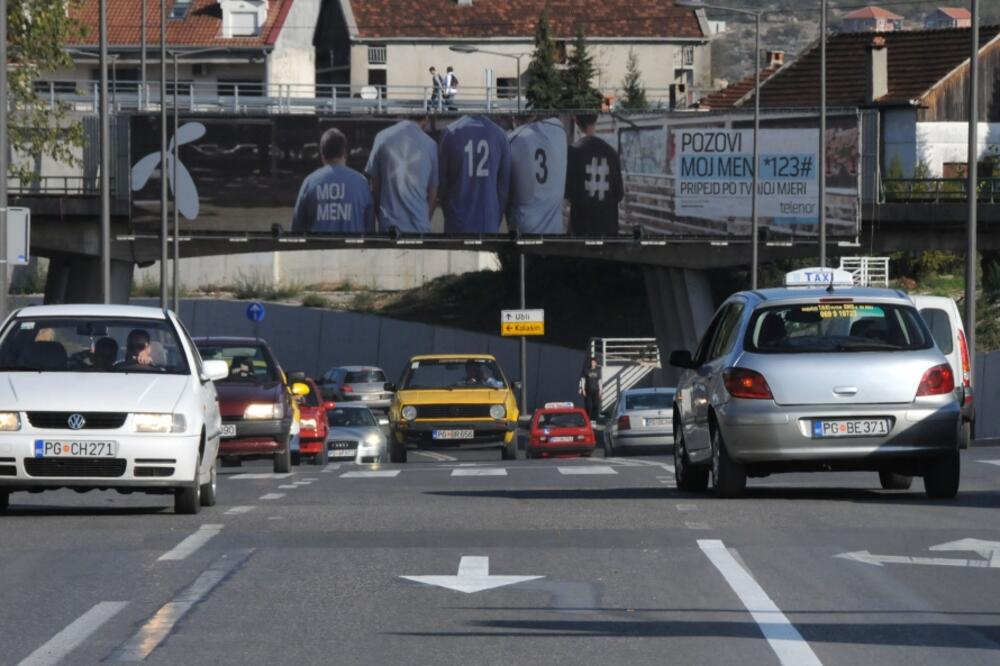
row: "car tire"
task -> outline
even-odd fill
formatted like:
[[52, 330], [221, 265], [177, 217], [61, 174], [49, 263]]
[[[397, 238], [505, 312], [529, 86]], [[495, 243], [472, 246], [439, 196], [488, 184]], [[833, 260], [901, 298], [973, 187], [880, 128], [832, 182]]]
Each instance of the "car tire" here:
[[189, 484], [175, 490], [174, 496], [175, 504], [174, 509], [176, 514], [193, 515], [199, 513], [201, 506], [201, 488], [196, 470], [196, 478], [192, 480]]
[[923, 478], [925, 491], [928, 497], [936, 499], [952, 499], [957, 495], [960, 483], [960, 455], [958, 450], [951, 452], [928, 465]]
[[712, 445], [712, 466], [711, 470], [712, 486], [715, 495], [721, 498], [735, 498], [741, 496], [745, 490], [747, 481], [746, 472], [742, 465], [732, 460], [728, 453], [720, 428], [712, 427], [711, 441]]
[[395, 441], [395, 437], [393, 437], [393, 441], [390, 442], [389, 449], [389, 458], [391, 463], [407, 463], [407, 451], [405, 445]]
[[910, 488], [912, 483], [912, 477], [906, 475], [885, 471], [879, 471], [879, 478], [881, 487], [886, 490], [906, 490]]
[[329, 461], [329, 456], [328, 451], [326, 447], [326, 442], [324, 441], [321, 447], [321, 451], [313, 456], [312, 461], [313, 465], [321, 466], [325, 466]]
[[201, 485], [200, 492], [200, 505], [203, 507], [209, 507], [214, 506], [217, 502], [217, 474], [215, 461], [214, 460], [210, 470], [210, 478], [208, 482]]
[[674, 468], [675, 482], [677, 489], [686, 492], [704, 492], [707, 488], [710, 470], [709, 466], [692, 464], [688, 455], [685, 442], [680, 427], [675, 427]]
[[292, 452], [290, 449], [290, 442], [286, 442], [285, 450], [274, 454], [273, 471], [277, 474], [283, 474], [291, 472], [292, 458]]
[[0, 513], [6, 512], [9, 506], [10, 493], [5, 491], [0, 492]]
[[514, 437], [510, 442], [504, 443], [501, 447], [501, 460], [517, 460], [517, 442]]
[[970, 448], [972, 440], [972, 423], [969, 421], [963, 421], [960, 430], [959, 440], [961, 449], [966, 449]]
[[604, 446], [605, 458], [616, 457], [621, 456], [621, 449], [616, 448], [613, 444], [610, 434], [606, 433], [604, 439]]

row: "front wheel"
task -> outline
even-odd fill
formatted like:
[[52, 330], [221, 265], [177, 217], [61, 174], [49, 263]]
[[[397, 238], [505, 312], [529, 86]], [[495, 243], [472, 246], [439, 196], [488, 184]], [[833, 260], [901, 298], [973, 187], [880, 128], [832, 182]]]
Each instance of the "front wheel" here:
[[960, 483], [960, 453], [956, 450], [945, 455], [929, 465], [924, 474], [924, 483], [925, 491], [928, 497], [938, 499], [950, 499], [956, 497]]
[[324, 466], [329, 462], [328, 452], [325, 440], [322, 446], [320, 452], [314, 455], [312, 461], [313, 465]]
[[405, 445], [400, 443], [395, 440], [395, 435], [389, 445], [389, 458], [391, 463], [407, 463], [407, 451]]
[[210, 471], [210, 477], [208, 482], [200, 486], [200, 505], [203, 507], [210, 507], [215, 505], [217, 501], [217, 481], [216, 462], [213, 460]]
[[972, 440], [972, 423], [969, 421], [963, 421], [960, 430], [960, 449], [967, 449], [970, 447]]
[[191, 515], [199, 513], [201, 505], [201, 487], [198, 476], [198, 470], [200, 466], [200, 460], [196, 468], [195, 477], [189, 484], [175, 490], [175, 513]]
[[691, 463], [686, 448], [686, 444], [679, 426], [675, 426], [674, 445], [674, 471], [676, 487], [681, 491], [690, 492], [704, 492], [707, 487], [710, 469], [704, 465], [696, 466]]
[[517, 441], [515, 437], [509, 442], [505, 443], [501, 448], [501, 460], [517, 460]]
[[881, 487], [886, 490], [906, 490], [910, 488], [912, 483], [912, 477], [910, 476], [884, 471], [879, 471], [879, 478]]
[[747, 479], [744, 467], [729, 456], [720, 428], [716, 426], [713, 430], [711, 438], [712, 450], [712, 482], [713, 490], [718, 497], [725, 498], [732, 498], [739, 497], [745, 491]]
[[285, 450], [274, 454], [273, 471], [277, 474], [283, 474], [291, 472], [292, 458], [292, 453], [290, 447], [290, 442], [286, 440], [286, 445]]

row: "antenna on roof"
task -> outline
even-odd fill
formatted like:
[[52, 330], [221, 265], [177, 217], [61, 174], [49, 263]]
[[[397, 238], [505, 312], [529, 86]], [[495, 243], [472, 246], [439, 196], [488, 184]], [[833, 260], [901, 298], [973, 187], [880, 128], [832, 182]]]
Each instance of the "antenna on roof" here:
[[835, 272], [831, 271], [830, 276], [830, 282], [826, 290], [827, 293], [833, 293], [834, 291]]

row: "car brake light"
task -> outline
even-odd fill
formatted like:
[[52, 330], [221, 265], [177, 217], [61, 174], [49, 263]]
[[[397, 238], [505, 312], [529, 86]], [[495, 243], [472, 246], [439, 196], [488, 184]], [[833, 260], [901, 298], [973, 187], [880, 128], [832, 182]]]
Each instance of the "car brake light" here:
[[955, 388], [953, 372], [949, 364], [945, 363], [932, 367], [925, 372], [920, 382], [916, 395], [918, 396], [929, 396], [946, 394], [952, 392]]
[[763, 375], [755, 371], [743, 368], [728, 368], [723, 375], [725, 387], [732, 397], [747, 399], [774, 399], [769, 386]]
[[353, 388], [349, 385], [344, 385], [342, 389], [344, 393], [351, 393], [353, 392]]
[[619, 430], [627, 430], [631, 428], [630, 423], [630, 419], [628, 415], [622, 415], [617, 422], [617, 426]]
[[963, 381], [963, 386], [969, 387], [971, 382], [971, 372], [969, 351], [966, 337], [963, 330], [958, 330], [959, 339], [959, 343], [961, 358]]

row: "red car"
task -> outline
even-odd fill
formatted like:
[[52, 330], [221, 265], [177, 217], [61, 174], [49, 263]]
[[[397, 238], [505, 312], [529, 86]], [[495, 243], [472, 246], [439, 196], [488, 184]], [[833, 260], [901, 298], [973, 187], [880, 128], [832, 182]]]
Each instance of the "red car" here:
[[297, 397], [300, 412], [299, 455], [293, 455], [293, 463], [298, 464], [298, 458], [302, 456], [311, 456], [311, 462], [315, 465], [325, 465], [328, 461], [326, 441], [328, 431], [327, 410], [335, 407], [335, 402], [324, 402], [319, 388], [313, 379], [298, 377], [297, 373], [293, 373], [292, 378], [307, 385], [310, 390], [308, 394]]
[[529, 440], [526, 450], [527, 458], [548, 457], [558, 457], [578, 454], [587, 457], [591, 456], [594, 450], [596, 441], [591, 422], [585, 410], [570, 403], [547, 403], [544, 408], [535, 411], [532, 421]]

